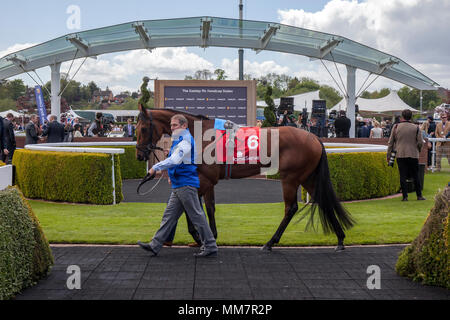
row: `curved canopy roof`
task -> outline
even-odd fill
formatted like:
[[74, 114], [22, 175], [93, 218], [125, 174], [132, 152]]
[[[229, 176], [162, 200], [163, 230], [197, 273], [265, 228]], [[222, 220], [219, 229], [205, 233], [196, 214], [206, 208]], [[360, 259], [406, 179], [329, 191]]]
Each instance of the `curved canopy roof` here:
[[8, 55], [0, 59], [0, 79], [4, 79], [49, 65], [84, 57], [94, 57], [101, 54], [138, 49], [152, 49], [162, 47], [196, 46], [205, 47], [209, 46], [253, 49], [257, 51], [266, 50], [296, 54], [318, 59], [333, 61], [378, 74], [421, 90], [435, 90], [436, 83], [400, 59], [346, 38], [339, 36], [271, 22], [254, 21], [214, 17], [194, 17], [160, 20], [152, 20], [132, 22], [69, 34], [32, 47]]
[[[390, 114], [401, 113], [403, 110], [408, 109], [414, 113], [418, 113], [419, 111], [411, 107], [407, 104], [399, 97], [398, 92], [393, 90], [386, 96], [381, 98], [375, 99], [366, 99], [361, 97], [357, 98], [356, 103], [359, 108], [359, 112], [363, 115], [385, 114]], [[337, 111], [342, 110], [346, 110], [346, 105], [345, 98], [329, 110], [335, 110]]]

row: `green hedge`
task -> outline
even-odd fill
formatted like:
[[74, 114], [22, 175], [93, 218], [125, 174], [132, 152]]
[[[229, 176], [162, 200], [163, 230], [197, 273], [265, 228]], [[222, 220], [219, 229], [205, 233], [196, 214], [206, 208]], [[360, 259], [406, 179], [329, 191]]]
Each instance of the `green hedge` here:
[[[399, 174], [396, 163], [393, 168], [387, 165], [385, 152], [364, 152], [362, 153], [333, 153], [327, 155], [332, 183], [339, 199], [343, 201], [367, 199], [382, 197], [397, 193], [400, 188]], [[279, 174], [267, 177], [274, 179], [280, 179]], [[306, 199], [306, 193], [303, 188], [303, 199]]]
[[416, 281], [420, 281], [425, 284], [445, 287], [450, 289], [449, 243], [449, 215], [450, 187], [447, 187], [444, 191], [439, 193], [435, 198], [435, 205], [431, 210], [419, 235], [409, 246], [404, 249], [400, 255], [396, 265], [396, 270], [399, 275], [409, 277]]
[[[15, 152], [13, 163], [16, 167], [16, 183], [27, 198], [69, 202], [76, 203], [109, 204], [113, 203], [111, 172], [112, 166], [111, 155], [107, 154], [87, 153], [53, 152], [35, 151], [22, 149]], [[120, 160], [118, 155], [114, 155], [115, 167], [116, 203], [123, 201], [122, 188], [122, 180], [120, 170]]]
[[40, 279], [48, 274], [53, 263], [53, 257], [47, 239], [43, 233], [38, 220], [20, 191], [16, 188], [11, 187], [0, 192], [0, 300], [9, 299], [15, 295], [23, 289], [32, 285]]
[[145, 177], [147, 171], [146, 168], [146, 161], [138, 161], [136, 158], [136, 146], [97, 146], [94, 148], [115, 148], [124, 149], [125, 153], [119, 155], [120, 161], [120, 167], [122, 179], [140, 179]]

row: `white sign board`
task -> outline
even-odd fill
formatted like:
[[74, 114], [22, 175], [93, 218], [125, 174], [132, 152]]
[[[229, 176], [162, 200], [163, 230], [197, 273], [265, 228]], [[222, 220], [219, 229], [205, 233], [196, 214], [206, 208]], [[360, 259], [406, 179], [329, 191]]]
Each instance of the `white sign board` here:
[[13, 184], [13, 166], [11, 165], [8, 165], [0, 167], [0, 190], [4, 190], [5, 189], [9, 186], [12, 186]]

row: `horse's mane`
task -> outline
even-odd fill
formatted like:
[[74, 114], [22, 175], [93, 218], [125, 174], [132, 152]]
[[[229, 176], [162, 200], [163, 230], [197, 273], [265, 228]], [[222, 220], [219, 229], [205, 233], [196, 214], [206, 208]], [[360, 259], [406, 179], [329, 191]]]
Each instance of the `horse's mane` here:
[[174, 114], [181, 114], [187, 116], [198, 118], [200, 120], [210, 120], [210, 118], [203, 115], [194, 115], [190, 113], [181, 111], [178, 111], [170, 109], [152, 109], [154, 110], [158, 110], [170, 112]]

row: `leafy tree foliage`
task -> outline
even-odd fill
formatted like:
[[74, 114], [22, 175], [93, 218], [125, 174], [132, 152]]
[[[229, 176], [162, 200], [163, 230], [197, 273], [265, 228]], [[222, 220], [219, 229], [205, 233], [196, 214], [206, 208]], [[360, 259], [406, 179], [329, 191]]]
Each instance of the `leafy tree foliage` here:
[[272, 88], [271, 86], [267, 86], [265, 97], [265, 101], [267, 105], [267, 106], [264, 110], [264, 115], [265, 119], [263, 122], [262, 126], [265, 127], [272, 127], [276, 125], [275, 107], [274, 102], [271, 96], [272, 96]]
[[21, 79], [17, 79], [15, 80], [7, 81], [6, 83], [2, 84], [0, 84], [0, 99], [6, 99], [8, 98], [13, 100], [17, 100], [20, 96], [24, 95], [26, 91], [26, 87]]
[[[416, 89], [412, 89], [404, 85], [398, 92], [401, 99], [406, 103], [412, 107], [418, 110], [420, 109], [420, 90]], [[422, 96], [423, 100], [422, 101], [423, 105], [422, 106], [422, 110], [433, 110], [434, 108], [442, 103], [442, 99], [438, 96], [437, 91], [422, 91]]]
[[219, 68], [214, 71], [214, 73], [216, 76], [216, 80], [226, 80], [227, 78], [227, 76], [225, 74], [225, 70]]

